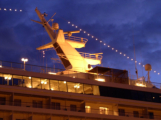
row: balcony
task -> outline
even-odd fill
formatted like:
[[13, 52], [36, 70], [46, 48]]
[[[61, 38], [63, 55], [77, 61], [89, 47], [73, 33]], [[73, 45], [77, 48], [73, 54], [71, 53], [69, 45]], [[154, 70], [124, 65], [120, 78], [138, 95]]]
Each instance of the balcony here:
[[107, 118], [111, 119], [126, 120], [131, 119], [133, 120], [134, 118], [140, 120], [152, 119], [159, 120], [161, 119], [161, 115], [153, 115], [152, 112], [149, 112], [149, 114], [139, 114], [135, 112], [128, 112], [117, 110], [108, 110], [110, 109], [103, 107], [98, 108], [100, 109], [93, 109], [91, 105], [91, 107], [78, 107], [70, 105], [71, 106], [64, 106], [62, 105], [55, 107], [54, 108], [52, 104], [44, 104], [36, 106], [32, 103], [28, 102], [15, 103], [15, 100], [14, 102], [10, 101], [0, 101], [0, 110], [14, 111], [21, 112], [32, 112], [42, 114], [48, 114], [65, 115], [71, 116], [84, 117], [101, 118]]

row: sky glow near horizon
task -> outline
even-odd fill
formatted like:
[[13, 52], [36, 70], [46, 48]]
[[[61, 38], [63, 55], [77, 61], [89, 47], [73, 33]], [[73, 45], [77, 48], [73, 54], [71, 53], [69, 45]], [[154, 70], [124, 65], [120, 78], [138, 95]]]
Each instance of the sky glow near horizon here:
[[[161, 0], [114, 0], [116, 1], [110, 0], [83, 0], [79, 1], [71, 0], [58, 0], [50, 1], [46, 2], [45, 0], [38, 1], [26, 0], [23, 1], [19, 0], [7, 0], [5, 1], [0, 1], [0, 16], [0, 60], [16, 62], [21, 62], [21, 58], [25, 57], [29, 59], [28, 63], [36, 65], [47, 65], [51, 67], [55, 66], [63, 68], [63, 66], [51, 60], [51, 58], [57, 58], [56, 52], [53, 50], [49, 50], [45, 51], [45, 58], [43, 58], [42, 52], [36, 50], [36, 48], [42, 45], [51, 41], [47, 33], [41, 25], [33, 22], [29, 19], [38, 20], [39, 19], [35, 11], [36, 6], [43, 13], [45, 12], [49, 15], [45, 18], [48, 20], [56, 11], [56, 15], [54, 17], [54, 22], [59, 23], [60, 28], [65, 31], [76, 30], [80, 28], [88, 33], [85, 34], [82, 32], [79, 34], [73, 34], [74, 36], [83, 37], [88, 39], [88, 41], [85, 48], [78, 49], [79, 52], [96, 53], [103, 52], [103, 57], [101, 66], [108, 67], [119, 69], [125, 69], [129, 71], [130, 77], [135, 76], [135, 68], [134, 59], [132, 62], [131, 60], [134, 56], [133, 39], [135, 44], [136, 60], [138, 62], [142, 62], [144, 65], [148, 63], [152, 65], [152, 70], [154, 70], [150, 72], [152, 82], [156, 82], [161, 83], [161, 75], [156, 74], [161, 72], [161, 46], [161, 6]], [[147, 76], [147, 72], [141, 66], [137, 64], [139, 76]], [[110, 45], [110, 48], [106, 46], [87, 35], [88, 34], [92, 35], [108, 45]], [[76, 29], [66, 22], [69, 21], [73, 24], [79, 26]], [[123, 55], [123, 53], [127, 55], [125, 58]], [[114, 51], [118, 49], [118, 52]], [[128, 56], [131, 59], [127, 59]], [[13, 11], [16, 9], [18, 11]], [[114, 50], [110, 49], [114, 48]], [[121, 52], [122, 54], [118, 54]], [[156, 72], [152, 72], [155, 70]]]

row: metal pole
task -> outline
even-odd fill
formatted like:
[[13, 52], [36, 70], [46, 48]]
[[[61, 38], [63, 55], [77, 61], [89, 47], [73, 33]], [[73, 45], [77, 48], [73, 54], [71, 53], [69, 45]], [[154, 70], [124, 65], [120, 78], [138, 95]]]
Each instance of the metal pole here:
[[25, 60], [24, 62], [24, 71], [25, 69]]

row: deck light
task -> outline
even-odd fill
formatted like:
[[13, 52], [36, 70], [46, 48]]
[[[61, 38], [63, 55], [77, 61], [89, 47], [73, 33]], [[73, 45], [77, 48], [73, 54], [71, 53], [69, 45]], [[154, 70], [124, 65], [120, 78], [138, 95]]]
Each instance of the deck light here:
[[20, 60], [24, 62], [24, 71], [25, 69], [25, 63], [29, 61], [28, 60], [27, 58], [23, 58]]
[[2, 65], [0, 65], [0, 68], [2, 68]]
[[104, 82], [105, 82], [105, 79], [101, 78], [94, 79], [97, 81]]

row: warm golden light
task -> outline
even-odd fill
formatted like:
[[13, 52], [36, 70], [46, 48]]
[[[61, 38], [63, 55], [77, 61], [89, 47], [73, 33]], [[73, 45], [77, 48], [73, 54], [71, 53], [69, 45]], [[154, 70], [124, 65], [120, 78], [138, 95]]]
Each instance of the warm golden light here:
[[48, 72], [48, 74], [56, 75], [56, 73], [52, 72]]
[[64, 85], [66, 82], [67, 81], [64, 81]]
[[94, 79], [97, 81], [104, 82], [105, 82], [105, 79], [101, 78]]
[[0, 65], [0, 68], [2, 68], [2, 65]]
[[28, 78], [31, 79], [31, 77]]
[[146, 87], [146, 85], [140, 83], [136, 83], [135, 85], [141, 87]]

